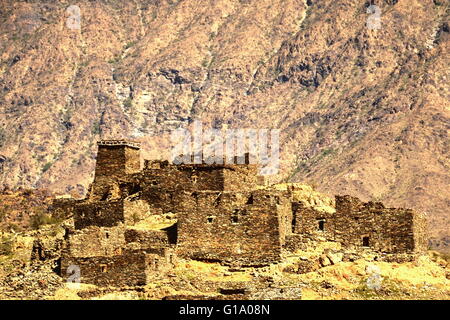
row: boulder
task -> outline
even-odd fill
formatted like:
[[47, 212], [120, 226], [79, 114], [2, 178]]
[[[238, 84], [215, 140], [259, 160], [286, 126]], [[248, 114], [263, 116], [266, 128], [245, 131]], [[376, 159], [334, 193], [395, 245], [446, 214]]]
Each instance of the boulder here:
[[336, 253], [329, 253], [328, 252], [327, 257], [333, 265], [338, 264], [336, 263], [342, 262], [344, 255], [343, 253], [338, 252]]

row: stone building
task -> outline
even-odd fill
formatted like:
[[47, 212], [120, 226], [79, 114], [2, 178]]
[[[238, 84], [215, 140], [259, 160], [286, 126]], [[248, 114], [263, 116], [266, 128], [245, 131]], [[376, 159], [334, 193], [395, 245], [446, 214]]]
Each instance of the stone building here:
[[281, 257], [281, 249], [284, 244], [287, 231], [286, 218], [291, 212], [291, 204], [288, 198], [279, 192], [269, 192], [262, 190], [235, 192], [225, 191], [208, 191], [184, 192], [182, 199], [183, 204], [178, 214], [178, 251], [180, 255], [189, 258], [216, 261], [224, 261], [244, 265], [262, 265], [279, 261]]
[[245, 154], [242, 159], [234, 158], [234, 163], [212, 164], [174, 164], [167, 161], [144, 161], [141, 169], [140, 148], [139, 143], [123, 140], [99, 141], [95, 176], [86, 199], [77, 201], [60, 200], [54, 202], [55, 212], [64, 212], [74, 217], [74, 229], [67, 231], [61, 264], [63, 273], [71, 264], [81, 268], [81, 282], [115, 286], [142, 285], [155, 278], [163, 277], [177, 264], [177, 258], [220, 262], [225, 264], [245, 266], [262, 266], [282, 261], [284, 252], [292, 251], [319, 241], [338, 241], [345, 247], [357, 248], [364, 247], [380, 252], [392, 253], [417, 252], [424, 250], [426, 241], [424, 216], [411, 210], [386, 208], [380, 203], [364, 203], [350, 196], [336, 196], [335, 211], [323, 212], [294, 199], [291, 189], [279, 190], [264, 186], [256, 165], [248, 163], [249, 155]]
[[423, 251], [427, 249], [426, 222], [425, 217], [422, 213], [400, 208], [385, 208], [381, 202], [369, 202], [365, 203], [356, 198], [348, 196], [336, 196], [334, 213], [318, 211], [311, 207], [307, 207], [300, 203], [293, 203], [292, 235], [290, 240], [298, 243], [290, 243], [294, 247], [301, 247], [301, 243], [326, 240], [339, 242], [346, 248], [370, 248], [378, 252], [386, 253], [417, 252]]

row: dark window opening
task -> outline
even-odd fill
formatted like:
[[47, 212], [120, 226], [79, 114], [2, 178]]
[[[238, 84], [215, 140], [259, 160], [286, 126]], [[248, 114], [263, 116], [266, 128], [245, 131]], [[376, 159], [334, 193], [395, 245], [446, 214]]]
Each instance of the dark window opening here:
[[253, 204], [254, 202], [253, 194], [252, 196], [251, 194], [247, 201], [247, 204]]
[[105, 201], [109, 198], [110, 194], [109, 190], [103, 194], [101, 198], [101, 201]]
[[232, 215], [231, 217], [231, 221], [233, 224], [237, 224], [239, 222], [239, 218], [238, 213], [239, 215], [239, 210], [235, 209], [237, 210], [234, 210]]
[[108, 240], [109, 236], [109, 232], [106, 232], [105, 235], [105, 236]]
[[296, 217], [294, 213], [292, 220], [292, 233], [295, 233], [296, 229]]
[[129, 195], [137, 194], [138, 193], [142, 191], [141, 187], [139, 187], [141, 186], [137, 184], [133, 184], [131, 187], [130, 192], [129, 190]]
[[100, 268], [102, 273], [105, 273], [107, 270], [107, 266], [105, 265], [101, 265]]
[[55, 264], [53, 268], [52, 269], [55, 273], [60, 274], [61, 274], [61, 258], [60, 258], [58, 259], [57, 259]]
[[325, 227], [325, 222], [324, 220], [320, 220], [319, 223], [319, 229], [320, 231], [324, 231]]
[[369, 238], [367, 235], [365, 238], [364, 236], [362, 240], [363, 244], [361, 244], [365, 247], [369, 247]]
[[176, 223], [172, 225], [163, 229], [163, 230], [167, 232], [167, 233], [169, 244], [177, 244], [177, 223]]
[[207, 220], [208, 223], [212, 223], [214, 221], [214, 217], [208, 217]]

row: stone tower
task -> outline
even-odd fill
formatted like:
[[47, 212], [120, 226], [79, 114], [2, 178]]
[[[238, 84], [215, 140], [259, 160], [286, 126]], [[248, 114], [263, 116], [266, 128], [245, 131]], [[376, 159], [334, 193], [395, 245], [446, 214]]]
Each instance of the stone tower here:
[[123, 140], [102, 140], [98, 142], [98, 149], [94, 182], [91, 195], [94, 199], [106, 200], [106, 198], [114, 197], [115, 190], [118, 189], [118, 181], [126, 176], [140, 171], [140, 144], [136, 142]]

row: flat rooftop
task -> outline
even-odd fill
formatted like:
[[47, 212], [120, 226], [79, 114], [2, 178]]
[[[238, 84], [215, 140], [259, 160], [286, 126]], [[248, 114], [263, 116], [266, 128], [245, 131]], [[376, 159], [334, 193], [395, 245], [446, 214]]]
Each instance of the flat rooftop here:
[[130, 140], [101, 140], [97, 142], [97, 145], [102, 146], [126, 146], [137, 149], [140, 149], [141, 144], [139, 142]]

